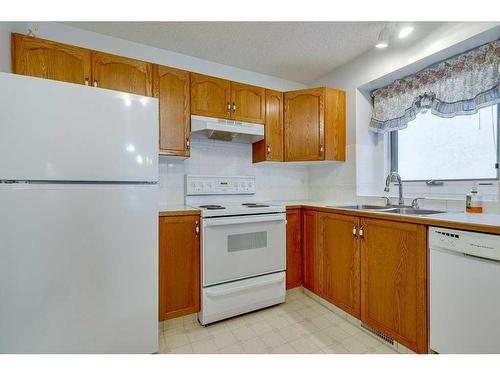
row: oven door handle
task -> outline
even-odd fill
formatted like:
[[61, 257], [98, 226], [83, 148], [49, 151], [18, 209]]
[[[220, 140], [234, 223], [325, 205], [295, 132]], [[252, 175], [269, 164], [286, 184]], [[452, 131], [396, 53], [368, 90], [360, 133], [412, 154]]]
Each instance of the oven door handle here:
[[205, 219], [203, 222], [204, 226], [220, 226], [242, 224], [251, 223], [272, 222], [276, 221], [280, 221], [285, 222], [285, 218], [284, 215], [280, 215], [274, 216], [268, 215], [270, 216], [252, 216], [241, 218], [227, 218], [219, 219], [221, 218], [213, 219]]
[[268, 280], [258, 283], [242, 286], [232, 288], [223, 290], [215, 291], [207, 291], [206, 294], [209, 297], [219, 297], [223, 296], [237, 293], [241, 291], [257, 288], [269, 285], [271, 285], [280, 283], [284, 282], [282, 278], [277, 278], [279, 279]]

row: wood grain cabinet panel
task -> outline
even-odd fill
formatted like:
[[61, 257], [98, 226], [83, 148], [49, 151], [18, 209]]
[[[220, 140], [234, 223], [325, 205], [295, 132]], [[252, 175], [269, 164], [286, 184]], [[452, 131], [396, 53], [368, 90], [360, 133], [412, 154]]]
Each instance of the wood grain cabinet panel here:
[[318, 212], [306, 209], [302, 211], [302, 283], [305, 288], [322, 297], [322, 288], [321, 281], [323, 276], [322, 261], [322, 256], [319, 250], [318, 243]]
[[88, 84], [91, 79], [91, 51], [86, 49], [60, 43], [13, 33], [11, 37], [12, 73], [79, 84]]
[[324, 94], [322, 89], [307, 89], [303, 90], [290, 92], [285, 93], [285, 121], [284, 125], [285, 135], [285, 161], [303, 161], [324, 160]]
[[153, 65], [153, 95], [159, 99], [159, 141], [160, 155], [179, 156], [189, 157], [190, 153], [190, 83], [189, 72], [164, 66]]
[[284, 132], [285, 146], [284, 161], [313, 161], [328, 160], [345, 161], [345, 95], [344, 91], [323, 87], [289, 92], [285, 93], [284, 100], [285, 113], [284, 118]]
[[200, 249], [199, 226], [199, 215], [191, 216], [164, 216], [159, 218], [159, 320], [163, 320], [198, 312], [200, 308]]
[[364, 234], [361, 244], [362, 284], [361, 297], [361, 320], [371, 326], [383, 332], [417, 353], [427, 353], [428, 347], [427, 336], [427, 263], [426, 226], [416, 224], [364, 218], [361, 222]]
[[148, 96], [152, 96], [152, 64], [147, 62], [101, 52], [92, 52], [92, 65], [93, 85], [98, 87], [141, 95]]
[[265, 161], [283, 161], [283, 93], [281, 92], [266, 89], [266, 101], [265, 137], [264, 140], [252, 144], [253, 163]]
[[358, 239], [357, 232], [359, 228], [359, 218], [353, 216], [332, 214], [328, 213], [320, 213], [318, 221], [318, 228], [319, 238], [318, 243], [319, 251], [322, 255], [323, 291], [323, 297], [333, 304], [359, 319], [360, 317], [360, 245]]
[[231, 118], [240, 121], [265, 124], [266, 116], [266, 91], [264, 88], [235, 82], [231, 82]]
[[231, 118], [231, 82], [226, 80], [194, 73], [191, 73], [191, 114], [203, 116], [227, 119]]
[[286, 224], [286, 288], [288, 289], [297, 287], [301, 285], [301, 209], [290, 209], [286, 211], [287, 226]]

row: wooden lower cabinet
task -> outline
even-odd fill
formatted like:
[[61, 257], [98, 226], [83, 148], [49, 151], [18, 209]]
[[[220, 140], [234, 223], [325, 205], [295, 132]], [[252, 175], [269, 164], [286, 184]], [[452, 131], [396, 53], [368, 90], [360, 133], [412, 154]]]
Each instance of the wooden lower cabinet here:
[[320, 282], [322, 275], [322, 270], [320, 266], [321, 262], [321, 255], [318, 250], [317, 244], [318, 236], [317, 231], [318, 211], [305, 209], [302, 213], [302, 283], [304, 287], [314, 293], [321, 295], [321, 287]]
[[286, 288], [288, 289], [297, 287], [301, 285], [301, 217], [301, 209], [286, 209], [286, 216], [287, 221], [286, 230]]
[[305, 208], [302, 212], [302, 286], [307, 289], [397, 341], [413, 351], [420, 353], [428, 353], [427, 275], [427, 228], [423, 225], [379, 219], [360, 218], [356, 216], [330, 213]]
[[200, 308], [200, 257], [199, 216], [194, 214], [187, 216], [160, 216], [159, 221], [159, 321], [198, 312]]
[[361, 320], [367, 324], [381, 331], [417, 353], [428, 353], [427, 298], [427, 250], [426, 227], [422, 225], [376, 219], [363, 218], [361, 222], [364, 234], [361, 244], [361, 263], [362, 267], [361, 278]]
[[323, 279], [322, 284], [322, 297], [333, 304], [359, 319], [360, 313], [360, 246], [357, 234], [357, 230], [359, 227], [359, 218], [354, 216], [332, 214], [330, 213], [320, 213], [318, 220], [318, 251], [322, 256], [321, 270]]

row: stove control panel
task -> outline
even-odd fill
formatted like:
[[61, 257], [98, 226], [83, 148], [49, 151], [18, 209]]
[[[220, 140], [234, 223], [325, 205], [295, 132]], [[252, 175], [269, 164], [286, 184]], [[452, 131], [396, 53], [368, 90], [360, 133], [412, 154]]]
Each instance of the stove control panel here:
[[220, 176], [198, 175], [186, 175], [186, 195], [217, 195], [240, 194], [255, 194], [256, 190], [255, 181], [255, 176]]

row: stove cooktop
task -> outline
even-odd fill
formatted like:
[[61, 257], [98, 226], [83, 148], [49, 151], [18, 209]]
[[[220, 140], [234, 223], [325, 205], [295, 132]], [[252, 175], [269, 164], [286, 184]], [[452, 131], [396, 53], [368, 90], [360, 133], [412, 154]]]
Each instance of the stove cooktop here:
[[231, 204], [227, 204], [223, 205], [215, 204], [209, 204], [197, 206], [202, 210], [202, 217], [223, 216], [249, 215], [254, 214], [268, 213], [281, 212], [285, 212], [285, 207], [277, 205], [271, 205], [263, 203], [244, 203], [240, 204], [235, 203]]

